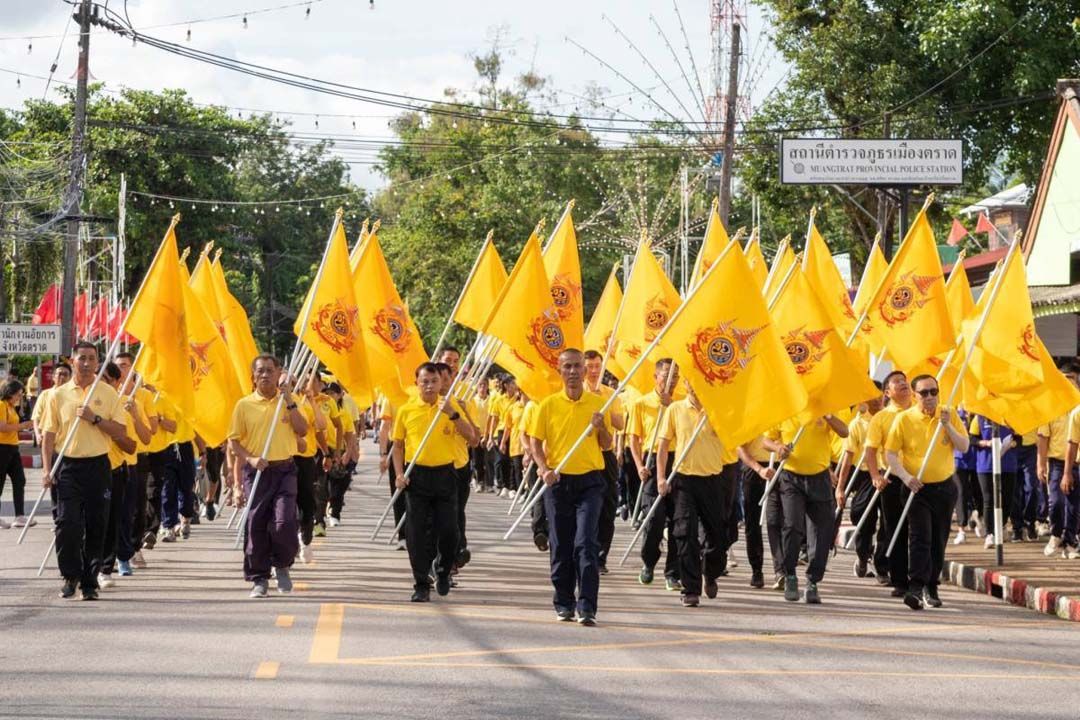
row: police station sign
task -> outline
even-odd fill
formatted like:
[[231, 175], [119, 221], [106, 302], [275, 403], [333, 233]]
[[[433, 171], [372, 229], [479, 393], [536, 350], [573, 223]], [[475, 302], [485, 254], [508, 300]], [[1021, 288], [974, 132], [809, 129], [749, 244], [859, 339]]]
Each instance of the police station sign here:
[[963, 142], [958, 139], [852, 139], [782, 138], [780, 148], [780, 169], [782, 184], [819, 184], [896, 186], [911, 185], [958, 185], [963, 183]]
[[59, 355], [61, 351], [61, 325], [7, 324], [0, 324], [0, 354], [7, 355]]

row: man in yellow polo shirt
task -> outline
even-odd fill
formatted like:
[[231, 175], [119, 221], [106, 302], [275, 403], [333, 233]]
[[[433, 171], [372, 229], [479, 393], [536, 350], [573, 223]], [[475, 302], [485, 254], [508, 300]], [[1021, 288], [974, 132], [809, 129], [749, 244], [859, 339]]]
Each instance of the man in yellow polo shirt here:
[[[560, 354], [558, 362], [564, 389], [551, 395], [540, 402], [529, 434], [534, 438], [533, 449], [539, 476], [548, 488], [543, 497], [548, 520], [552, 583], [554, 587], [554, 605], [559, 621], [574, 620], [575, 605], [579, 624], [594, 626], [598, 603], [599, 577], [599, 518], [606, 488], [602, 450], [613, 443], [609, 419], [600, 413], [605, 401], [596, 394], [584, 390], [584, 357], [580, 350], [567, 349]], [[571, 456], [571, 449], [586, 430], [590, 433]]]
[[[455, 457], [453, 463], [457, 486], [457, 497], [456, 504], [458, 521], [459, 539], [458, 547], [454, 557], [453, 575], [471, 559], [466, 533], [466, 516], [465, 509], [467, 505], [471, 488], [470, 447], [478, 442], [479, 431], [465, 405], [456, 397], [451, 400], [453, 411], [463, 416], [471, 429], [470, 435], [454, 434]], [[447, 362], [437, 362], [436, 366], [440, 379], [440, 397], [448, 397], [457, 371]], [[443, 351], [442, 355], [457, 363], [456, 350], [452, 348]]]
[[[54, 512], [57, 562], [64, 581], [60, 594], [64, 599], [74, 596], [78, 583], [84, 600], [96, 600], [98, 596], [98, 574], [102, 559], [109, 491], [111, 482], [108, 454], [113, 441], [126, 453], [136, 449], [135, 441], [127, 435], [125, 411], [115, 390], [104, 382], [95, 382], [99, 361], [96, 347], [87, 341], [75, 344], [73, 362], [75, 370], [73, 379], [49, 393], [43, 415], [43, 486], [52, 489]], [[58, 449], [62, 448], [70, 433], [72, 439], [54, 469]]]
[[[916, 405], [898, 414], [889, 432], [885, 445], [889, 468], [914, 495], [908, 515], [909, 537], [909, 586], [903, 601], [910, 609], [919, 610], [928, 604], [935, 608], [941, 606], [937, 590], [958, 490], [952, 480], [955, 469], [954, 451], [964, 453], [971, 439], [951, 408], [939, 406], [939, 388], [935, 377], [921, 374], [912, 380], [911, 386], [918, 400]], [[903, 548], [896, 548], [893, 552], [903, 552]]]
[[[1060, 550], [1065, 559], [1080, 559], [1080, 486], [1076, 465], [1077, 455], [1080, 450], [1080, 413], [1075, 410], [1038, 428], [1037, 460], [1039, 480], [1046, 485], [1051, 535], [1044, 549], [1044, 556], [1052, 557]], [[1071, 383], [1077, 384], [1080, 368], [1073, 361], [1065, 361], [1060, 370]]]
[[[489, 473], [488, 449], [482, 436], [476, 446], [471, 450], [470, 457], [475, 485], [475, 489], [478, 493], [493, 491], [492, 479]], [[488, 382], [480, 381], [476, 387], [476, 393], [468, 400], [468, 407], [474, 423], [482, 435], [486, 432], [489, 422], [489, 411], [488, 407], [489, 391]]]
[[817, 585], [824, 575], [835, 529], [833, 518], [833, 493], [829, 470], [831, 463], [833, 433], [845, 439], [848, 433], [847, 426], [835, 416], [827, 415], [807, 423], [796, 444], [795, 439], [803, 426], [797, 420], [788, 420], [769, 433], [770, 438], [786, 446], [780, 454], [785, 461], [783, 470], [779, 473], [778, 488], [783, 516], [781, 536], [783, 548], [785, 578], [784, 593], [785, 600], [793, 602], [800, 599], [796, 572], [802, 541], [806, 537], [809, 560], [806, 573], [807, 585], [803, 599], [808, 605], [821, 603]]
[[300, 558], [302, 563], [310, 563], [313, 559], [313, 552], [310, 546], [312, 542], [315, 522], [316, 496], [316, 484], [319, 472], [316, 456], [325, 446], [325, 434], [327, 422], [320, 408], [320, 404], [314, 400], [317, 378], [313, 373], [303, 387], [303, 396], [299, 402], [299, 408], [307, 424], [307, 431], [302, 444], [294, 458], [297, 470], [297, 504], [299, 516], [300, 540]]
[[42, 442], [43, 433], [42, 424], [44, 411], [47, 404], [45, 400], [54, 389], [69, 382], [72, 377], [72, 369], [70, 365], [64, 362], [59, 362], [52, 369], [52, 386], [41, 391], [34, 405], [31, 415], [36, 441], [40, 446]]
[[[414, 579], [412, 602], [428, 602], [430, 598], [430, 572], [434, 566], [437, 593], [444, 597], [450, 591], [450, 575], [460, 539], [457, 512], [457, 476], [454, 467], [458, 452], [456, 437], [472, 438], [472, 426], [449, 398], [439, 401], [441, 382], [436, 363], [425, 362], [415, 371], [419, 394], [397, 408], [391, 437], [397, 487], [405, 490], [407, 514], [406, 529], [407, 548]], [[419, 447], [432, 424], [433, 428], [424, 447]], [[406, 463], [414, 463], [406, 476]]]
[[[606, 563], [614, 535], [618, 501], [618, 489], [619, 471], [614, 445], [603, 449], [605, 469], [605, 477], [608, 483], [600, 518], [600, 573], [606, 575], [608, 571]], [[586, 350], [584, 354], [586, 375], [585, 386], [587, 391], [597, 394], [605, 401], [614, 394], [614, 389], [608, 385], [604, 384], [601, 372], [603, 368], [603, 355], [595, 350]], [[612, 403], [609, 414], [614, 432], [625, 429], [625, 422], [622, 398], [618, 396]]]
[[[838, 527], [845, 507], [850, 495], [852, 499], [850, 515], [852, 524], [858, 524], [864, 513], [871, 513], [856, 541], [856, 558], [853, 570], [855, 576], [860, 578], [867, 577], [869, 560], [873, 557], [874, 575], [888, 576], [888, 562], [885, 552], [889, 541], [874, 543], [874, 533], [878, 523], [880, 504], [869, 505], [874, 489], [865, 460], [865, 444], [870, 422], [883, 408], [883, 396], [878, 396], [867, 401], [860, 412], [848, 424], [849, 433], [846, 439], [837, 474], [838, 483], [835, 492], [837, 507], [835, 518]], [[878, 462], [882, 463], [885, 459], [879, 455]]]
[[[289, 571], [298, 552], [297, 504], [297, 473], [294, 458], [298, 451], [297, 438], [306, 436], [308, 424], [287, 386], [279, 389], [283, 369], [277, 358], [271, 355], [260, 355], [253, 360], [252, 369], [255, 392], [240, 399], [234, 408], [228, 436], [230, 447], [244, 471], [243, 485], [235, 488], [235, 497], [248, 499], [249, 507], [245, 524], [244, 578], [253, 584], [250, 598], [266, 598], [271, 568], [276, 569], [277, 589], [280, 593], [291, 593], [292, 583]], [[252, 488], [257, 473], [260, 479], [257, 488]]]
[[[123, 530], [123, 539], [127, 543], [118, 547], [118, 559], [129, 561], [131, 568], [145, 568], [146, 563], [141, 550], [145, 541], [148, 518], [148, 491], [147, 484], [149, 469], [148, 448], [158, 430], [158, 416], [154, 406], [154, 395], [143, 386], [135, 387], [139, 380], [133, 370], [135, 357], [132, 353], [122, 352], [117, 354], [115, 362], [121, 373], [121, 394], [130, 396], [134, 390], [133, 400], [149, 432], [149, 439], [139, 436], [135, 437], [137, 445], [135, 461], [128, 463], [126, 493], [127, 508], [125, 517], [129, 523]], [[156, 535], [150, 534], [149, 538], [156, 541]]]
[[[725, 570], [731, 506], [728, 499], [734, 488], [734, 477], [724, 475], [726, 466], [733, 466], [738, 456], [725, 448], [707, 419], [687, 452], [687, 447], [705, 413], [691, 387], [686, 383], [687, 397], [669, 405], [660, 426], [657, 456], [657, 484], [659, 495], [668, 498], [673, 508], [673, 539], [678, 553], [682, 604], [686, 607], [698, 607], [702, 591], [702, 571], [704, 567], [704, 590], [707, 597], [715, 598], [718, 590], [716, 580]], [[678, 466], [668, 462], [668, 451], [673, 449], [676, 460], [686, 452]], [[704, 548], [699, 541], [699, 526], [704, 532]], [[673, 469], [674, 475], [670, 484], [666, 480]]]

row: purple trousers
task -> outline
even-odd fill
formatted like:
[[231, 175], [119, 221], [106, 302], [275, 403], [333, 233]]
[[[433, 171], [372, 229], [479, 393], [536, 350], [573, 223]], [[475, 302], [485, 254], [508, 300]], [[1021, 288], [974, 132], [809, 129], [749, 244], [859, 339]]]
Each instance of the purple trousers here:
[[286, 461], [273, 462], [261, 473], [255, 495], [251, 493], [256, 470], [246, 467], [244, 486], [250, 507], [245, 528], [244, 576], [247, 581], [266, 580], [270, 578], [271, 568], [291, 568], [298, 550], [297, 491], [297, 475], [295, 462], [291, 459]]

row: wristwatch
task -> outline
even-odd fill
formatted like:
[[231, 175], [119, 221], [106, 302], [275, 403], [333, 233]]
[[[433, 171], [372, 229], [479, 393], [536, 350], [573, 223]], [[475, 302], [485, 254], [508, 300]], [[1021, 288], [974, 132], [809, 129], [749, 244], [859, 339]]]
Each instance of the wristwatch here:
[[456, 422], [461, 417], [460, 413], [459, 413], [455, 411], [449, 417], [449, 418], [452, 422]]
[[286, 409], [289, 411], [295, 410], [297, 407], [297, 403], [293, 403], [291, 404], [286, 405]]
[[99, 415], [95, 414], [94, 418], [93, 419], [92, 424], [95, 425], [99, 424], [103, 418]]

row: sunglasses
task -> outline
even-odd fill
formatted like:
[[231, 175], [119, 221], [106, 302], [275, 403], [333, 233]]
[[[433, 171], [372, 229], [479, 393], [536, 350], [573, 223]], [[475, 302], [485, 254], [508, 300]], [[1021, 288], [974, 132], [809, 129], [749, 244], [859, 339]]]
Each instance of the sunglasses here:
[[924, 397], [934, 397], [938, 396], [939, 392], [939, 388], [930, 388], [916, 391], [919, 396]]

